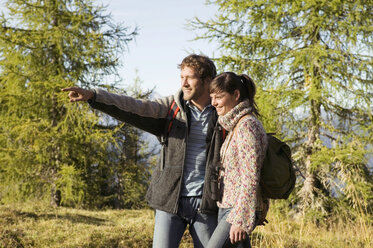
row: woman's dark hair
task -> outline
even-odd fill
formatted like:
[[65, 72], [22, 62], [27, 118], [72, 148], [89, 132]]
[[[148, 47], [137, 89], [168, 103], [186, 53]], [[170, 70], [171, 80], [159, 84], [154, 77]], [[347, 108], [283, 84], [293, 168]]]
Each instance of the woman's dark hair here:
[[238, 75], [232, 72], [224, 72], [215, 77], [212, 81], [210, 85], [210, 93], [228, 92], [230, 94], [234, 94], [235, 90], [239, 90], [240, 94], [240, 98], [239, 101], [241, 102], [247, 99], [249, 100], [250, 107], [252, 108], [252, 112], [257, 116], [259, 116], [259, 112], [256, 104], [254, 99], [256, 92], [256, 87], [253, 81], [248, 75], [244, 74]]

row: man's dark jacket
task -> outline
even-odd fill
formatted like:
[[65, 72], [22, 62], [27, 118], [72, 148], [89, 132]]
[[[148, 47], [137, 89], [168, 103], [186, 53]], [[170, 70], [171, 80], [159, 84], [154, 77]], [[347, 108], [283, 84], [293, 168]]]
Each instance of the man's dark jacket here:
[[[190, 111], [182, 97], [182, 92], [180, 89], [175, 95], [154, 100], [154, 101], [136, 99], [128, 96], [109, 93], [100, 89], [96, 89], [94, 98], [88, 102], [92, 107], [108, 114], [119, 120], [133, 125], [143, 130], [156, 135], [161, 142], [162, 146], [159, 162], [153, 173], [151, 181], [146, 197], [148, 202], [151, 207], [171, 213], [176, 214], [177, 212], [180, 195], [185, 161], [186, 147], [189, 130], [190, 118]], [[216, 169], [220, 158], [219, 153], [221, 145], [223, 141], [221, 127], [216, 124], [217, 115], [214, 109], [208, 128], [206, 142], [206, 165], [205, 180], [201, 203], [199, 210], [202, 213], [216, 214], [218, 209], [216, 204], [217, 184], [217, 173]], [[173, 101], [181, 108], [173, 122], [170, 132], [167, 131], [169, 121], [168, 117], [168, 112]]]

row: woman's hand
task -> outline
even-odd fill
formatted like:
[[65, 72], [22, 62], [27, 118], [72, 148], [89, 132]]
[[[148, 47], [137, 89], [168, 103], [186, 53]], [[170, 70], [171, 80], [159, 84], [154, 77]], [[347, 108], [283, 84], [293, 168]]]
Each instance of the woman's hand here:
[[230, 229], [230, 233], [229, 235], [231, 243], [233, 244], [235, 243], [243, 240], [246, 239], [247, 235], [247, 234], [242, 228], [238, 226], [232, 225]]

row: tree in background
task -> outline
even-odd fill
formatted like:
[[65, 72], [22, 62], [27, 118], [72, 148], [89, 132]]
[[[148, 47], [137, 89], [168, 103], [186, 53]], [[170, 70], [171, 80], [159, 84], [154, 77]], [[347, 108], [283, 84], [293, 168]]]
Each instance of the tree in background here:
[[255, 0], [251, 1], [223, 0], [207, 1], [220, 7], [214, 18], [204, 21], [196, 18], [190, 22], [192, 29], [201, 29], [203, 34], [196, 38], [218, 41], [222, 55], [217, 59], [222, 69], [248, 73], [253, 76], [258, 86], [258, 103], [263, 122], [268, 131], [274, 131], [293, 144], [294, 159], [301, 169], [304, 179], [300, 178], [297, 191], [292, 196], [292, 201], [299, 211], [318, 220], [335, 211], [342, 211], [351, 218], [370, 215], [372, 211], [373, 188], [372, 169], [367, 162], [372, 153], [373, 127], [372, 101], [373, 97], [373, 28], [373, 6], [369, 1], [325, 0], [299, 1], [275, 0], [271, 1]]
[[[133, 138], [133, 142], [120, 144], [115, 140], [119, 133], [121, 138], [134, 137], [140, 133], [129, 132], [120, 125], [113, 126], [109, 123], [104, 123], [98, 114], [89, 109], [88, 105], [69, 104], [66, 94], [60, 92], [62, 88], [74, 85], [85, 87], [92, 87], [104, 82], [105, 76], [111, 75], [111, 80], [118, 79], [116, 69], [119, 64], [119, 56], [126, 51], [126, 44], [136, 36], [136, 30], [130, 31], [125, 27], [113, 23], [110, 15], [105, 14], [105, 7], [96, 5], [90, 0], [65, 1], [57, 0], [37, 1], [9, 0], [5, 3], [8, 12], [0, 16], [0, 194], [0, 202], [33, 199], [47, 199], [52, 191], [52, 203], [57, 205], [60, 199], [62, 204], [71, 206], [84, 205], [95, 207], [107, 204], [107, 195], [103, 194], [105, 188], [110, 188], [114, 177], [113, 168], [121, 161], [114, 149], [124, 150], [123, 145], [141, 146], [143, 141]], [[104, 84], [100, 86], [114, 90], [115, 84]]]
[[[114, 165], [108, 167], [111, 171], [105, 175], [110, 175], [110, 179], [104, 176], [99, 178], [107, 180], [108, 184], [103, 184], [106, 186], [102, 194], [107, 196], [107, 200], [109, 205], [115, 208], [141, 208], [145, 207], [145, 196], [150, 177], [151, 172], [156, 163], [157, 156], [156, 147], [151, 144], [149, 135], [130, 125], [125, 123], [121, 123], [107, 115], [101, 113], [102, 120], [105, 119], [103, 128], [105, 129], [109, 128], [113, 130], [118, 130], [114, 134], [116, 145], [110, 147], [110, 162]], [[142, 91], [140, 86], [142, 82], [138, 76], [137, 76], [133, 85], [128, 88], [126, 94], [138, 99], [149, 99], [154, 90]], [[110, 122], [110, 125], [105, 124]]]

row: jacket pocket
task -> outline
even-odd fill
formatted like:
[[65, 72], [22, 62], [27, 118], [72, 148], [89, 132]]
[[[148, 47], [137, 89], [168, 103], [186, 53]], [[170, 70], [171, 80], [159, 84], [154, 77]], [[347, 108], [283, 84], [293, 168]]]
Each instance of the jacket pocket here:
[[172, 208], [176, 203], [178, 199], [178, 194], [181, 183], [181, 167], [166, 167], [161, 171], [156, 169], [153, 174], [151, 183], [148, 191], [147, 198], [151, 205], [162, 206], [169, 208]]

